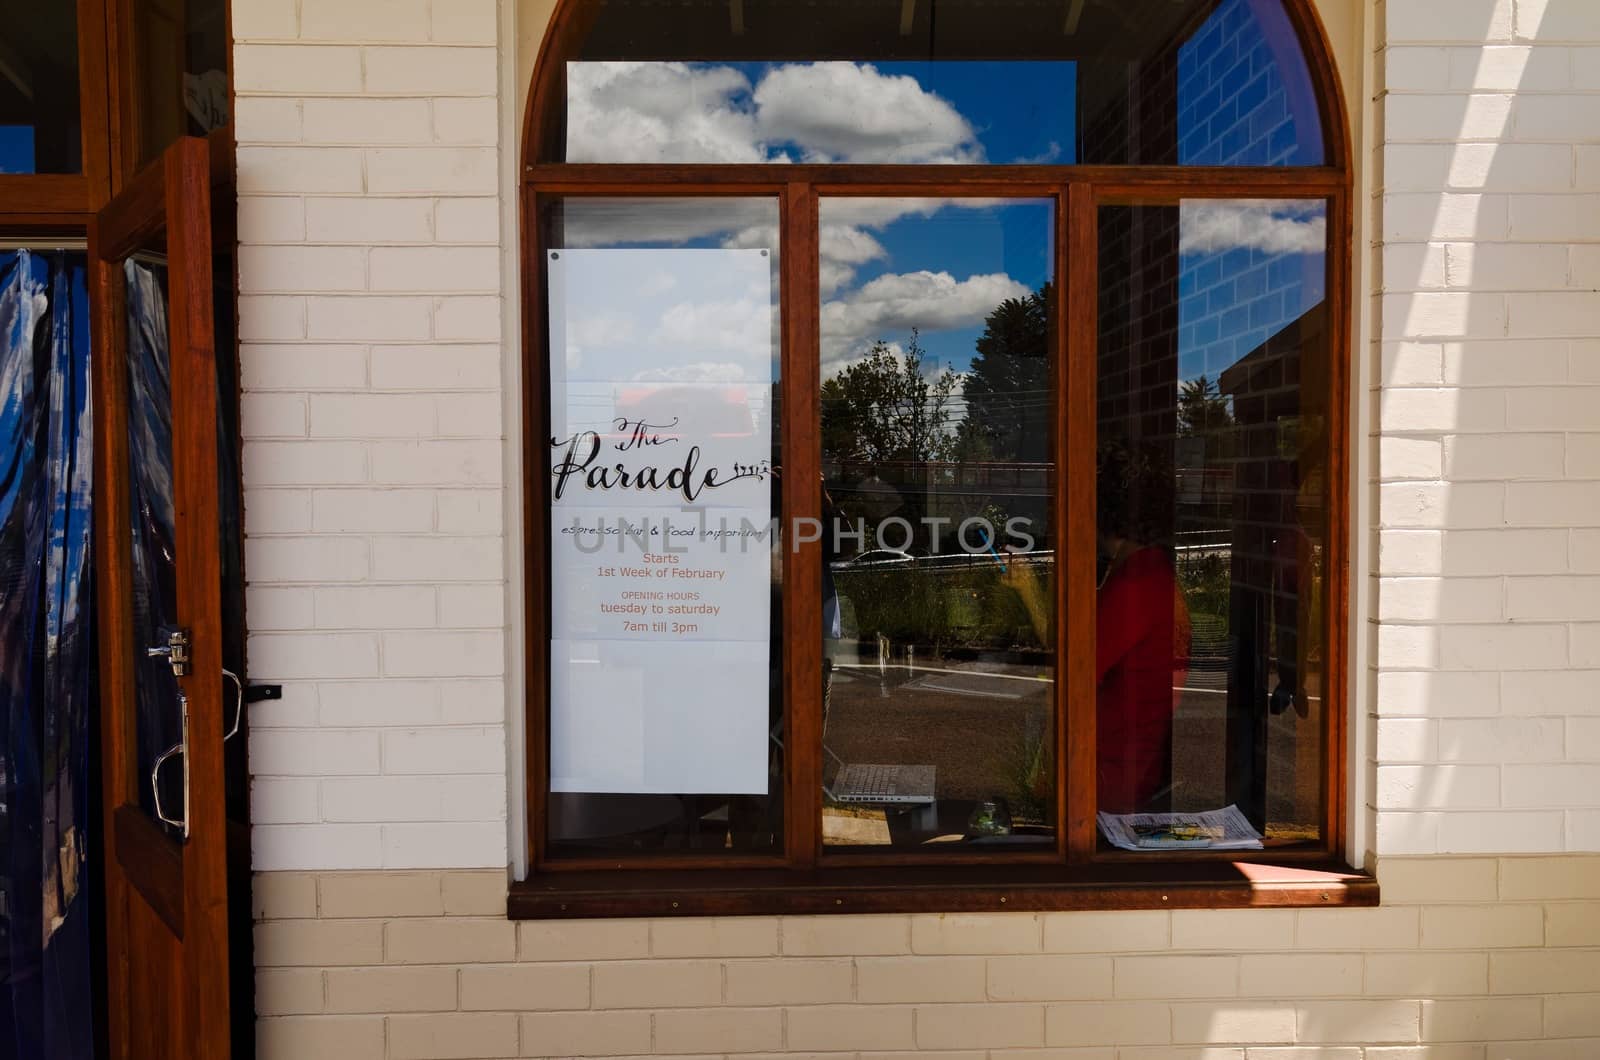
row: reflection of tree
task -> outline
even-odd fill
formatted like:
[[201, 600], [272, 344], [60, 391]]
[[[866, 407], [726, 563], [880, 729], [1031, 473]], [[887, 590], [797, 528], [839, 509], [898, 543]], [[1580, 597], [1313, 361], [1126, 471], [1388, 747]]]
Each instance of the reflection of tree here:
[[1205, 455], [1209, 464], [1233, 456], [1233, 430], [1235, 425], [1230, 399], [1220, 393], [1217, 383], [1203, 374], [1181, 384], [1177, 402], [1178, 433], [1180, 437], [1197, 437], [1205, 439]]
[[1005, 300], [988, 315], [963, 391], [968, 411], [959, 435], [959, 452], [964, 459], [1033, 463], [1048, 463], [1051, 454], [1050, 419], [1051, 402], [1050, 339], [1053, 285], [1047, 282], [1041, 289], [1022, 298]]
[[950, 428], [952, 397], [962, 378], [948, 368], [931, 378], [925, 369], [926, 355], [913, 329], [910, 341], [902, 354], [882, 340], [875, 342], [863, 358], [824, 382], [821, 389], [822, 448], [826, 457], [843, 463], [862, 464], [874, 469], [885, 463], [920, 463], [948, 459], [955, 446]]

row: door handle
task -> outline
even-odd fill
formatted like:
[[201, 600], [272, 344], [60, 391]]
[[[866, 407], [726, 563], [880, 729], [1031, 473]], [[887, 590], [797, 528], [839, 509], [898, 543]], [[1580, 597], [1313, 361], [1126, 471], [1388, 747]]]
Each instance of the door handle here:
[[[178, 695], [181, 713], [181, 735], [180, 742], [170, 747], [157, 757], [152, 765], [150, 777], [154, 800], [155, 814], [160, 821], [181, 830], [182, 838], [186, 840], [189, 836], [190, 796], [190, 780], [186, 757], [189, 738], [189, 714], [187, 697], [180, 688]], [[173, 757], [184, 757], [182, 780], [182, 817], [171, 818], [163, 811], [159, 779], [161, 768]]]
[[145, 649], [148, 658], [166, 658], [175, 677], [182, 677], [186, 675], [189, 658], [190, 637], [186, 630], [177, 629], [168, 631], [166, 644]]
[[226, 668], [222, 668], [222, 674], [233, 684], [235, 696], [235, 714], [232, 725], [223, 737], [224, 742], [236, 735], [240, 730], [242, 723], [242, 718], [245, 695], [241, 679], [237, 674]]

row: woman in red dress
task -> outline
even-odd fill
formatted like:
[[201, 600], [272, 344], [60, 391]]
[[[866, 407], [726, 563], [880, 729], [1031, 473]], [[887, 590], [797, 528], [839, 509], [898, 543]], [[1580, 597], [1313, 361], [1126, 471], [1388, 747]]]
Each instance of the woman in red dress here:
[[1120, 445], [1106, 445], [1099, 454], [1097, 492], [1101, 574], [1097, 597], [1097, 737], [1099, 810], [1114, 813], [1165, 811], [1171, 807], [1173, 716], [1177, 691], [1186, 675], [1190, 636], [1189, 616], [1175, 577], [1169, 546], [1174, 519], [1172, 474], [1155, 455]]

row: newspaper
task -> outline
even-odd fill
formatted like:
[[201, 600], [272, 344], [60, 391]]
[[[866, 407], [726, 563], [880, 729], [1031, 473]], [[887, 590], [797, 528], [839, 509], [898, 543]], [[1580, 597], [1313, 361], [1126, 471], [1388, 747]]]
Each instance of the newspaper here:
[[1124, 850], [1165, 850], [1182, 849], [1253, 850], [1262, 848], [1261, 836], [1235, 804], [1222, 809], [1192, 813], [1098, 814], [1100, 829], [1110, 843]]

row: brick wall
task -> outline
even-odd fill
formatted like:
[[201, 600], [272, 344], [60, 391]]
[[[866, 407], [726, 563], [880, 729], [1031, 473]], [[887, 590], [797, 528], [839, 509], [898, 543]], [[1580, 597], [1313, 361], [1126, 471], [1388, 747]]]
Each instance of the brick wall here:
[[[1382, 909], [523, 923], [504, 919], [507, 800], [505, 639], [504, 382], [501, 221], [512, 200], [502, 182], [500, 64], [527, 66], [550, 2], [522, 0], [517, 43], [500, 39], [494, 0], [235, 0], [252, 677], [287, 682], [288, 698], [252, 713], [260, 1056], [268, 1060], [668, 1054], [1149, 1060], [1585, 1060], [1600, 1053], [1600, 859], [1575, 853], [1600, 847], [1600, 338], [1600, 6], [1589, 0], [1388, 0], [1375, 3], [1378, 91], [1364, 93], [1348, 52], [1354, 117], [1378, 121], [1374, 304], [1380, 332], [1371, 358], [1374, 473], [1372, 680], [1355, 705], [1374, 753], [1358, 772], [1386, 903]], [[1349, 41], [1371, 0], [1318, 0], [1337, 37]]]
[[1383, 71], [1381, 387], [1376, 394], [1379, 459], [1375, 841], [1380, 853], [1600, 850], [1600, 485], [1600, 145], [1600, 46], [1600, 5], [1588, 0], [1388, 0]]
[[255, 864], [261, 869], [506, 865], [505, 628], [499, 139], [498, 8], [495, 0], [239, 0], [235, 7], [244, 457], [251, 674], [287, 684], [285, 701], [260, 705], [251, 716]]
[[525, 922], [506, 921], [500, 873], [269, 874], [257, 884], [258, 1036], [264, 1058], [378, 1060], [531, 1056], [818, 1055], [876, 1060], [930, 1054], [949, 1060], [1537, 1060], [1591, 1060], [1600, 1050], [1600, 857], [1387, 859], [1381, 866], [1382, 909], [1283, 910]]

